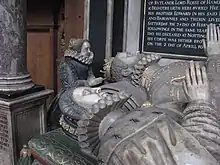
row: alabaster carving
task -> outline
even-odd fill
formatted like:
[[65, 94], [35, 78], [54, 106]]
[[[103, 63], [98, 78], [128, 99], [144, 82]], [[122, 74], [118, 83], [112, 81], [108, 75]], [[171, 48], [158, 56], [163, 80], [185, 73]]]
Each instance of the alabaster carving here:
[[[190, 62], [190, 66], [186, 68], [184, 83], [184, 92], [186, 93], [188, 102], [184, 103], [168, 101], [162, 104], [152, 105], [151, 107], [138, 109], [128, 113], [122, 113], [120, 106], [116, 108], [112, 108], [114, 104], [114, 99], [102, 97], [99, 102], [95, 104], [92, 108], [83, 115], [78, 123], [77, 134], [79, 143], [83, 151], [92, 155], [97, 156], [100, 164], [125, 165], [131, 165], [136, 164], [140, 165], [149, 164], [155, 165], [168, 164], [176, 164], [181, 165], [190, 164], [195, 165], [199, 164], [203, 165], [210, 164], [217, 165], [220, 158], [220, 146], [218, 142], [220, 139], [220, 132], [219, 117], [216, 109], [212, 102], [210, 90], [210, 86], [207, 75], [205, 66], [200, 66], [199, 63]], [[109, 123], [111, 116], [114, 116], [113, 122]], [[125, 95], [124, 98], [128, 99], [130, 95]], [[108, 128], [103, 127], [103, 125], [108, 125]], [[93, 136], [98, 134], [100, 136]]]
[[70, 41], [67, 49], [64, 54], [64, 59], [60, 61], [59, 67], [60, 81], [61, 79], [62, 88], [58, 94], [51, 103], [48, 112], [48, 125], [49, 129], [53, 129], [58, 127], [59, 125], [58, 121], [61, 115], [60, 109], [58, 105], [59, 100], [62, 94], [67, 90], [71, 88], [74, 88], [84, 86], [95, 86], [100, 84], [104, 81], [102, 77], [96, 78], [93, 73], [91, 65], [93, 61], [94, 55], [94, 54], [90, 49], [90, 44], [88, 40], [78, 39], [70, 39]]

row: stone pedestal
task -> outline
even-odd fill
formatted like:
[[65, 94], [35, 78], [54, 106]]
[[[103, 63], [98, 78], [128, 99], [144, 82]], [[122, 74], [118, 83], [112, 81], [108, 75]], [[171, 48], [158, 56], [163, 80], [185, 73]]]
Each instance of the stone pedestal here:
[[44, 133], [46, 129], [46, 101], [49, 96], [52, 92], [52, 90], [46, 90], [41, 87], [33, 87], [34, 93], [31, 92], [28, 94], [11, 99], [0, 99], [0, 165], [12, 165], [16, 164], [20, 151], [24, 145], [22, 144], [27, 144], [31, 137]]
[[52, 90], [47, 90], [41, 86], [36, 86], [32, 81], [31, 77], [27, 71], [26, 56], [27, 49], [26, 48], [27, 44], [26, 27], [26, 4], [27, 0], [0, 0], [0, 165], [14, 165], [16, 162], [23, 145], [27, 143], [31, 137], [44, 133], [46, 129], [46, 115], [47, 111], [46, 104], [47, 99], [52, 92]]
[[26, 90], [32, 88], [34, 85], [27, 71], [26, 58], [26, 45], [27, 40], [26, 33], [26, 0], [0, 0], [0, 92], [17, 92]]

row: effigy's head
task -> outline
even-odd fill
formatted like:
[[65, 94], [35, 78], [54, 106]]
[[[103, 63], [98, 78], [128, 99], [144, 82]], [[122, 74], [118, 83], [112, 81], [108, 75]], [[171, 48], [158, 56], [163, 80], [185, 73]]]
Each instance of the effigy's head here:
[[70, 39], [69, 43], [68, 48], [65, 52], [64, 56], [67, 57], [71, 57], [76, 59], [83, 63], [87, 64], [91, 64], [93, 60], [94, 56], [94, 54], [91, 50], [91, 46], [88, 40], [78, 39]]
[[110, 80], [114, 82], [120, 81], [125, 79], [130, 80], [131, 80], [131, 77], [134, 72], [134, 65], [139, 61], [140, 57], [138, 55], [126, 52], [119, 52], [114, 58], [113, 60], [112, 58], [111, 64], [108, 69], [109, 69], [109, 74], [111, 75], [108, 75]]
[[129, 80], [133, 82], [135, 86], [136, 85], [139, 85], [139, 83], [141, 80], [141, 76], [145, 69], [145, 68], [154, 63], [156, 63], [160, 60], [160, 56], [158, 55], [137, 54], [134, 54], [126, 52], [120, 52], [113, 58], [109, 59], [104, 62], [106, 62], [103, 68], [104, 70], [105, 77], [106, 79], [111, 81], [112, 82], [117, 82], [123, 80]]
[[118, 82], [116, 81], [120, 81], [124, 79], [131, 80], [131, 76], [133, 75], [134, 71], [134, 65], [139, 61], [140, 57], [138, 55], [126, 52], [119, 52], [115, 57], [112, 63], [111, 72], [112, 80]]
[[[61, 95], [59, 99], [59, 107], [61, 111], [62, 115], [59, 122], [62, 127], [71, 134], [75, 134], [73, 130], [77, 127], [76, 122], [81, 119], [83, 115], [89, 115], [91, 112], [91, 110], [95, 104], [96, 104], [107, 97], [108, 95], [100, 90], [100, 88], [82, 87], [79, 87], [75, 88], [71, 88], [67, 90], [62, 94]], [[69, 130], [71, 127], [71, 131]]]
[[79, 88], [74, 89], [72, 96], [73, 94], [73, 100], [79, 105], [85, 108], [90, 108], [96, 103], [98, 103], [98, 101], [106, 97], [107, 95], [107, 93], [101, 91], [101, 88], [82, 87], [77, 87]]

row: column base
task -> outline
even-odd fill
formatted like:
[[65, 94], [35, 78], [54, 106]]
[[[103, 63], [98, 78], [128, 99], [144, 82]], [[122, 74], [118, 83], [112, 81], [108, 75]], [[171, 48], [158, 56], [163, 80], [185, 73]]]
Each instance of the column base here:
[[43, 91], [41, 90], [45, 90], [45, 86], [41, 85], [34, 84], [31, 88], [23, 91], [16, 91], [10, 92], [0, 91], [0, 99], [13, 99], [23, 96], [33, 93]]
[[29, 74], [26, 75], [13, 77], [0, 77], [0, 93], [4, 92], [5, 93], [17, 92], [17, 93], [23, 91], [27, 90], [31, 88], [35, 85], [32, 81], [32, 80]]

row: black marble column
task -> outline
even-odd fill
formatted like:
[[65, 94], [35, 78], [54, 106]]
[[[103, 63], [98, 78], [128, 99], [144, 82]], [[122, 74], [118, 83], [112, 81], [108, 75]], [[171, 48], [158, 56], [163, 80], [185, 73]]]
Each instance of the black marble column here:
[[0, 92], [16, 92], [23, 91], [29, 89], [34, 85], [30, 76], [27, 71], [26, 56], [26, 50], [27, 40], [26, 33], [27, 35], [26, 28], [26, 0], [0, 0]]

